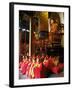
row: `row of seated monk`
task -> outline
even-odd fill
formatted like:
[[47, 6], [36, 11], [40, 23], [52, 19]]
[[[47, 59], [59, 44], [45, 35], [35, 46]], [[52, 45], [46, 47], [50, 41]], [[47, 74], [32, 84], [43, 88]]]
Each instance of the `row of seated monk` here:
[[33, 78], [31, 79], [36, 78], [46, 78], [50, 77], [51, 74], [59, 74], [64, 71], [64, 63], [59, 62], [59, 57], [61, 56], [55, 56], [41, 55], [43, 56], [36, 55], [38, 56], [33, 55], [32, 57], [30, 56], [23, 56], [21, 61], [20, 59], [19, 66], [19, 71], [23, 74], [21, 75], [25, 75], [29, 78]]

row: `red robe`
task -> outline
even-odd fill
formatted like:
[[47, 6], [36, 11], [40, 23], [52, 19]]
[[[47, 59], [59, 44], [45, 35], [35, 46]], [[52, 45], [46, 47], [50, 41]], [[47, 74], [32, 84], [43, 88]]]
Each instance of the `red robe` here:
[[27, 67], [28, 65], [28, 61], [24, 61], [26, 62], [23, 62], [22, 67], [22, 74], [26, 74]]
[[56, 74], [60, 73], [63, 69], [64, 68], [64, 64], [59, 63], [58, 65], [53, 67], [52, 70], [52, 72]]
[[34, 72], [35, 78], [40, 78], [41, 77], [41, 73], [42, 65], [41, 63], [36, 63], [35, 66]]
[[49, 74], [49, 68], [48, 70], [49, 65], [49, 61], [48, 60], [44, 60], [42, 68], [42, 76], [43, 74], [42, 78], [47, 78]]
[[30, 62], [29, 62], [27, 67], [26, 74], [29, 78], [30, 77], [29, 72], [30, 68], [32, 63]]
[[43, 62], [44, 66], [47, 68], [48, 68], [48, 64], [49, 64], [48, 60], [47, 60]]
[[34, 78], [35, 77], [34, 73], [34, 69], [35, 63], [32, 63], [29, 69], [29, 76], [30, 78]]
[[22, 61], [20, 62], [19, 63], [19, 70], [21, 68], [23, 61]]
[[52, 73], [57, 74], [61, 71], [60, 70], [58, 66], [54, 66], [51, 70], [52, 70]]
[[53, 67], [53, 60], [50, 58], [48, 61], [48, 69], [50, 72]]
[[64, 63], [61, 63], [57, 66], [59, 66], [60, 72], [64, 69]]
[[41, 67], [40, 77], [42, 78], [46, 78], [45, 71], [46, 73], [46, 68], [43, 64], [42, 62], [42, 69]]

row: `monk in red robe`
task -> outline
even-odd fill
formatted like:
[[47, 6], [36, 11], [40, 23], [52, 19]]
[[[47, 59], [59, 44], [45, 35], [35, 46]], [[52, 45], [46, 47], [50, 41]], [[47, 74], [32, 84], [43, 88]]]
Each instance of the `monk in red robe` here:
[[61, 73], [64, 69], [64, 63], [59, 63], [58, 67], [59, 67]]
[[48, 69], [51, 73], [51, 70], [53, 66], [53, 57], [51, 55], [48, 59]]
[[48, 60], [48, 57], [45, 57], [43, 63], [46, 68], [48, 68], [48, 62], [49, 64]]
[[59, 57], [55, 57], [53, 61], [53, 65], [54, 65], [51, 70], [52, 70], [53, 73], [56, 74], [60, 73], [59, 62]]
[[23, 55], [21, 62], [19, 62], [19, 66], [21, 73], [22, 71], [22, 70], [25, 60], [24, 56]]
[[43, 66], [43, 70], [45, 78], [49, 77], [48, 76], [49, 70], [48, 69], [49, 61], [48, 60], [48, 56], [46, 55], [45, 59], [44, 57]]
[[40, 56], [37, 56], [35, 66], [34, 72], [35, 78], [40, 78], [41, 76], [42, 63], [40, 61]]
[[28, 58], [26, 57], [23, 62], [22, 67], [21, 65], [22, 71], [21, 69], [22, 73], [22, 74], [26, 74], [26, 72], [28, 64]]
[[29, 77], [29, 72], [32, 62], [31, 61], [31, 57], [29, 57], [27, 69], [26, 74], [29, 78], [30, 76]]
[[19, 69], [21, 69], [22, 63], [23, 63], [24, 55], [21, 61], [20, 59], [19, 65]]
[[29, 70], [29, 74], [30, 78], [34, 78], [35, 77], [34, 73], [35, 63], [35, 56], [32, 57], [32, 62]]

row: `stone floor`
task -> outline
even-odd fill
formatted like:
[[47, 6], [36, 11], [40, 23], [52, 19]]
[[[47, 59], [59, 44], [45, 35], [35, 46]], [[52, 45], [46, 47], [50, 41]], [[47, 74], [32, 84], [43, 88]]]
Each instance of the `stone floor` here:
[[[59, 74], [51, 74], [48, 78], [60, 77], [64, 77], [64, 73], [62, 72]], [[19, 73], [19, 79], [28, 79], [30, 78], [25, 75], [23, 75], [20, 71]]]

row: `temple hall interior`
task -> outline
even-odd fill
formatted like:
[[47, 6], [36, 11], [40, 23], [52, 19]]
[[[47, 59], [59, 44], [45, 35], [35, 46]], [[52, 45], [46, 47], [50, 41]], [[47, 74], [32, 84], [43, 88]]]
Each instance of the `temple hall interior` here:
[[26, 11], [23, 10], [19, 11], [19, 78], [21, 79], [42, 78], [59, 77], [63, 77], [64, 75], [64, 13], [62, 12], [39, 11]]

